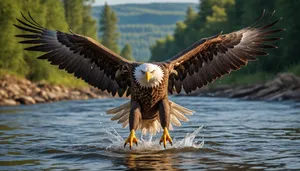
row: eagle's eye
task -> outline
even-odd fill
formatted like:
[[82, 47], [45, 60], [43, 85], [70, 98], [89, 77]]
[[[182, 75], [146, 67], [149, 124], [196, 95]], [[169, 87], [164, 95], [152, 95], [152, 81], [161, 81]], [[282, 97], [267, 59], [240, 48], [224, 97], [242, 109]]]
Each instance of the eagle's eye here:
[[146, 72], [142, 70], [141, 71], [144, 75]]
[[153, 70], [151, 71], [149, 72], [153, 74], [155, 70]]

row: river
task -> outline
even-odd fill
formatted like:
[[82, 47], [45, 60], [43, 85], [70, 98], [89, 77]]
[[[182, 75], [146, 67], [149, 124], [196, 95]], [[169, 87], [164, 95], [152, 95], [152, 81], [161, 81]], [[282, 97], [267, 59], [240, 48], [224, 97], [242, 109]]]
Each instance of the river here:
[[166, 150], [158, 143], [161, 133], [153, 137], [147, 136], [141, 137], [140, 133], [136, 133], [140, 141], [138, 148], [134, 145], [132, 151], [123, 147], [124, 140], [129, 134], [128, 128], [122, 128], [120, 124], [110, 121], [111, 115], [104, 114], [106, 110], [126, 102], [129, 99], [94, 99], [83, 101], [68, 101], [27, 106], [7, 107], [0, 107], [0, 170], [300, 170], [300, 104], [293, 102], [275, 102], [247, 101], [223, 98], [183, 97], [171, 97], [172, 101], [195, 111], [193, 115], [189, 117], [190, 121], [175, 129], [169, 133], [173, 139], [173, 147], [168, 144]]

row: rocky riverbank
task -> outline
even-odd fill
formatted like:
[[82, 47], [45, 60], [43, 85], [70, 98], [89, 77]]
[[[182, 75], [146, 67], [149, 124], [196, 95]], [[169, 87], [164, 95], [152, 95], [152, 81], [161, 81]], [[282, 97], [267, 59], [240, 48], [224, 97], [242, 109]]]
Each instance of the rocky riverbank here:
[[251, 100], [259, 100], [276, 101], [289, 100], [300, 101], [300, 77], [295, 76], [294, 74], [288, 73], [282, 73], [278, 74], [276, 78], [263, 84], [257, 84], [242, 86], [234, 86], [224, 85], [211, 88], [205, 87], [189, 95], [194, 96], [224, 97], [235, 98], [239, 98]]
[[[64, 100], [80, 100], [94, 98], [102, 98], [111, 97], [109, 94], [92, 87], [80, 88], [70, 88], [63, 86], [46, 84], [41, 82], [39, 83], [35, 83], [25, 79], [21, 79], [10, 75], [6, 75], [0, 79], [0, 106], [8, 106], [24, 104], [26, 105], [31, 104], [52, 102]], [[263, 100], [276, 101], [289, 100], [300, 101], [300, 78], [290, 73], [283, 73], [278, 75], [275, 79], [263, 84], [256, 84], [244, 86], [237, 86], [223, 85], [215, 87], [205, 87], [188, 95], [191, 96], [198, 96], [221, 97], [237, 98], [253, 100]]]
[[95, 88], [90, 87], [82, 88], [70, 88], [63, 86], [56, 85], [52, 85], [40, 82], [41, 83], [35, 83], [28, 80], [19, 78], [10, 75], [6, 75], [0, 79], [0, 106], [8, 106], [24, 104], [26, 105], [31, 104], [51, 102], [66, 100], [79, 100], [84, 99], [97, 98], [110, 97], [110, 95], [99, 90]]

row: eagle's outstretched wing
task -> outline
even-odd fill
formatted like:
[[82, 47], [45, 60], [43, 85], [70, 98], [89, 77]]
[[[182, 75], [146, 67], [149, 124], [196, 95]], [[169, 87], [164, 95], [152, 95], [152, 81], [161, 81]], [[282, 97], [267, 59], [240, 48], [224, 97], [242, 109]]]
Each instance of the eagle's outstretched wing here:
[[283, 29], [269, 29], [278, 22], [281, 18], [273, 22], [268, 22], [274, 13], [267, 19], [268, 24], [261, 26], [259, 26], [264, 17], [265, 10], [258, 21], [251, 26], [228, 34], [223, 35], [219, 34], [209, 38], [202, 39], [190, 47], [176, 55], [167, 61], [173, 67], [174, 71], [170, 75], [169, 80], [168, 91], [172, 94], [174, 90], [178, 93], [181, 92], [182, 87], [187, 94], [205, 85], [226, 74], [228, 74], [233, 70], [237, 70], [246, 65], [250, 61], [256, 60], [256, 56], [260, 56], [269, 55], [263, 50], [271, 48], [277, 48], [276, 46], [267, 44], [264, 42], [271, 42], [281, 39], [278, 37], [268, 37], [273, 34], [285, 30]]
[[17, 19], [21, 25], [14, 25], [18, 28], [31, 34], [22, 34], [15, 36], [27, 39], [18, 43], [34, 45], [24, 49], [26, 50], [44, 52], [45, 54], [37, 58], [42, 59], [46, 59], [54, 65], [58, 65], [60, 69], [64, 69], [69, 73], [74, 73], [75, 76], [82, 79], [91, 85], [97, 87], [103, 91], [107, 91], [114, 96], [117, 92], [120, 97], [127, 91], [126, 96], [130, 95], [130, 85], [129, 70], [131, 66], [131, 62], [108, 49], [91, 38], [73, 33], [66, 33], [59, 31], [50, 30], [43, 27], [33, 20], [29, 13], [29, 18], [27, 18], [22, 14], [24, 21]]

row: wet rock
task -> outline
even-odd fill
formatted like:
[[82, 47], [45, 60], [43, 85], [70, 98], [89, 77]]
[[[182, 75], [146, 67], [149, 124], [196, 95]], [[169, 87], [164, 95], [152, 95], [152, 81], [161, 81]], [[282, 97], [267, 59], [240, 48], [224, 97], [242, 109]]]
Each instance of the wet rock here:
[[283, 100], [300, 100], [300, 77], [295, 76], [294, 74], [288, 73], [282, 73], [277, 75], [274, 79], [264, 84], [253, 85], [241, 86], [237, 87], [233, 86], [225, 86], [209, 88], [206, 88], [202, 91], [201, 89], [196, 92], [198, 93], [193, 93], [192, 95], [208, 96], [212, 97], [225, 97], [238, 98], [256, 100], [274, 100], [278, 101]]
[[31, 95], [32, 93], [32, 89], [30, 88], [26, 88], [24, 92], [26, 95]]
[[21, 85], [30, 85], [31, 83], [31, 81], [24, 79], [19, 79], [19, 82], [17, 82]]
[[238, 98], [248, 96], [253, 94], [256, 93], [264, 88], [266, 88], [262, 85], [257, 85], [247, 88], [242, 88], [241, 90], [235, 91], [231, 91], [230, 95], [229, 96], [229, 97], [234, 98]]
[[41, 89], [38, 87], [33, 87], [32, 90], [34, 93], [35, 94], [37, 94], [41, 92]]
[[269, 95], [270, 96], [266, 96], [265, 99], [269, 101], [280, 101], [285, 100], [287, 95], [293, 92], [291, 91], [293, 90], [280, 90], [282, 91], [278, 91]]
[[62, 87], [62, 92], [68, 94], [69, 94], [69, 89], [65, 87]]
[[287, 86], [294, 85], [299, 85], [300, 83], [300, 78], [291, 73], [282, 73], [278, 75], [279, 79], [283, 82], [283, 84]]
[[39, 96], [36, 96], [32, 98], [37, 102], [35, 103], [45, 103], [47, 101], [45, 99]]
[[47, 96], [48, 98], [46, 99], [53, 101], [55, 101], [59, 99], [56, 93], [51, 92], [47, 92]]
[[0, 106], [13, 106], [21, 104], [20, 103], [12, 99], [4, 99], [0, 101]]
[[61, 92], [57, 92], [59, 93], [56, 93], [58, 99], [61, 100], [67, 100], [69, 96], [69, 94], [67, 93]]
[[19, 86], [20, 85], [14, 84], [12, 84], [7, 88], [14, 91], [20, 91], [21, 90]]
[[16, 99], [15, 100], [22, 104], [36, 104], [36, 102], [32, 97], [28, 96], [22, 96]]
[[281, 89], [278, 87], [273, 86], [275, 87], [270, 87], [263, 89], [259, 91], [255, 94], [250, 97], [252, 99], [261, 99], [266, 96], [272, 93], [274, 93], [279, 90]]
[[53, 90], [59, 92], [63, 91], [62, 90], [59, 86], [53, 86]]
[[72, 90], [71, 95], [75, 96], [79, 96], [81, 94], [80, 91], [73, 91]]
[[1, 90], [0, 88], [0, 97], [4, 98], [8, 98], [8, 95], [6, 91], [5, 90]]
[[7, 105], [26, 104], [30, 104], [50, 102], [62, 100], [78, 100], [83, 99], [104, 97], [108, 97], [109, 95], [108, 93], [104, 93], [98, 89], [90, 87], [82, 88], [71, 88], [58, 85], [50, 85], [43, 81], [36, 83], [31, 82], [28, 80], [8, 75], [4, 75], [0, 80], [0, 105]]
[[209, 92], [206, 94], [210, 96], [211, 97], [215, 97], [213, 96], [218, 97], [229, 97], [235, 90], [235, 88], [229, 88], [221, 91]]
[[97, 98], [98, 96], [98, 95], [92, 92], [90, 88], [86, 88], [81, 90], [81, 94], [85, 94], [84, 95], [89, 97], [90, 98]]
[[46, 91], [42, 90], [38, 93], [37, 94], [47, 101], [49, 99], [48, 94]]
[[296, 88], [298, 89], [295, 89], [286, 94], [285, 93], [285, 98], [290, 100], [293, 99], [299, 101], [300, 99], [300, 88]]

